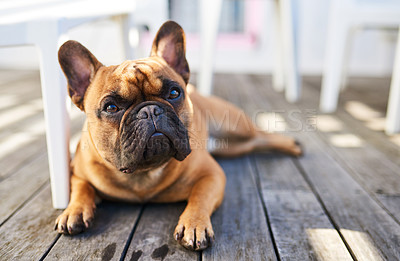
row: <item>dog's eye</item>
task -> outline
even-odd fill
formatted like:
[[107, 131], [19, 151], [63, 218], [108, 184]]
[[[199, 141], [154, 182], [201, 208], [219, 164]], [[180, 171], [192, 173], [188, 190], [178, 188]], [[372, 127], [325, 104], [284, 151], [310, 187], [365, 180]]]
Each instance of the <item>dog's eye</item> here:
[[175, 99], [179, 97], [180, 95], [180, 90], [176, 88], [172, 88], [174, 89], [170, 89], [172, 90], [170, 91], [168, 99]]
[[114, 113], [118, 111], [118, 107], [116, 105], [112, 104], [108, 104], [106, 107], [106, 112], [110, 113]]

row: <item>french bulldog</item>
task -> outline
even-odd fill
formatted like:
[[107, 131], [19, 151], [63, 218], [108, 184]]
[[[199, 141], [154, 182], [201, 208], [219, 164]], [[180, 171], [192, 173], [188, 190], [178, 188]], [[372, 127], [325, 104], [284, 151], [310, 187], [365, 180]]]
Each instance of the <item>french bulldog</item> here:
[[276, 150], [295, 156], [301, 155], [301, 149], [294, 139], [277, 134], [267, 133], [258, 129], [242, 111], [233, 105], [217, 97], [205, 97], [199, 94], [192, 85], [188, 84], [190, 72], [185, 55], [185, 35], [183, 29], [174, 21], [166, 21], [155, 36], [150, 57], [137, 60], [128, 60], [119, 65], [105, 66], [97, 60], [93, 54], [77, 41], [67, 41], [59, 49], [59, 62], [68, 82], [68, 92], [74, 104], [86, 114], [86, 121], [83, 128], [81, 139], [70, 165], [71, 175], [70, 204], [56, 220], [54, 229], [63, 234], [77, 234], [90, 227], [93, 221], [97, 198], [137, 203], [154, 202], [170, 202], [187, 201], [187, 205], [180, 217], [173, 236], [183, 246], [192, 250], [202, 250], [211, 245], [214, 239], [214, 234], [210, 218], [212, 214], [222, 202], [226, 180], [224, 172], [207, 149], [207, 142], [209, 135], [217, 139], [226, 139], [225, 145], [213, 149], [212, 154], [219, 156], [239, 156], [253, 151]]

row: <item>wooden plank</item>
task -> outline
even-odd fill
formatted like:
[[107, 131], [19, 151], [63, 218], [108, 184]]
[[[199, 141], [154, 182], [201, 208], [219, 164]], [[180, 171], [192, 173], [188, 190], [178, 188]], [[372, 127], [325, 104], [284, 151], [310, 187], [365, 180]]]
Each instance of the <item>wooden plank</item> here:
[[[5, 176], [1, 176], [0, 183], [0, 225], [21, 206], [40, 188], [48, 181], [49, 177], [48, 163], [44, 136], [42, 136], [24, 148], [23, 153], [20, 150], [13, 154], [7, 155], [6, 159], [2, 160], [0, 166], [10, 172], [0, 172], [5, 174]], [[73, 132], [76, 132], [81, 126], [80, 120], [75, 120], [73, 126]], [[5, 162], [7, 158], [9, 162]], [[11, 198], [10, 195], [14, 195]]]
[[46, 145], [46, 141], [44, 136], [42, 136], [23, 146], [23, 150], [19, 149], [8, 154], [0, 160], [0, 181], [2, 182], [8, 178], [18, 173], [20, 168], [26, 165], [28, 165], [38, 157], [47, 154]]
[[224, 201], [220, 207], [212, 217], [213, 226], [216, 237], [214, 245], [210, 248], [203, 251], [203, 260], [277, 260], [267, 223], [262, 204], [258, 194], [256, 185], [253, 179], [254, 175], [248, 158], [229, 159], [218, 159], [227, 176], [227, 182]]
[[16, 82], [18, 82], [24, 79], [38, 78], [40, 82], [39, 70], [13, 70], [1, 69], [0, 72], [0, 84], [1, 88], [6, 87]]
[[[374, 115], [377, 117], [384, 117], [386, 112], [386, 107], [390, 81], [388, 82], [384, 79], [377, 79], [373, 78], [366, 81], [362, 79], [350, 79], [348, 88], [342, 93], [338, 108], [334, 115], [336, 117], [343, 123], [343, 127], [350, 130], [359, 136], [381, 152], [385, 154], [386, 157], [399, 166], [400, 166], [400, 150], [399, 145], [394, 144], [383, 131], [375, 130], [368, 127], [367, 122], [354, 118], [348, 111], [346, 108], [346, 103], [350, 101], [359, 101], [371, 107], [378, 115]], [[307, 80], [306, 88], [304, 88], [304, 98], [300, 105], [307, 104], [317, 104], [319, 95], [320, 79], [311, 78]], [[375, 87], [379, 85], [379, 89]]]
[[[259, 177], [263, 198], [267, 208], [272, 230], [278, 251], [281, 259], [286, 260], [312, 260], [316, 259], [325, 260], [353, 260], [345, 245], [310, 188], [296, 167], [293, 163], [291, 158], [287, 156], [273, 156], [271, 155], [257, 155], [255, 162]], [[241, 94], [234, 96], [239, 106], [244, 107], [251, 118], [252, 112], [262, 109], [267, 112], [270, 108], [264, 95], [251, 95], [254, 93], [258, 93], [257, 89], [248, 87], [250, 81], [248, 77], [231, 77], [236, 83], [230, 83], [231, 93], [238, 93], [240, 86], [246, 86], [247, 95]]]
[[313, 193], [290, 158], [285, 156], [257, 155], [255, 161], [264, 200], [267, 208], [272, 230], [281, 260], [353, 260], [345, 245]]
[[[326, 144], [329, 150], [329, 154], [343, 166], [368, 192], [371, 195], [376, 199], [400, 222], [400, 166], [394, 163], [392, 159], [393, 155], [388, 159], [388, 155], [392, 151], [380, 151], [370, 142], [381, 134], [375, 133], [373, 136], [371, 132], [367, 137], [365, 134], [360, 135], [360, 130], [367, 128], [359, 123], [355, 125], [356, 119], [352, 120], [353, 124], [351, 125], [348, 120], [344, 121], [337, 114], [326, 116], [332, 121], [339, 123], [340, 127], [333, 132], [325, 131], [319, 131], [320, 140]], [[305, 86], [304, 91], [305, 99], [298, 105], [304, 110], [305, 106], [317, 106], [314, 100], [317, 100], [318, 94], [315, 89]], [[337, 146], [331, 141], [336, 137], [347, 137], [349, 134], [358, 139], [360, 144], [353, 146]], [[316, 118], [317, 122], [323, 120]], [[400, 154], [399, 148], [397, 154]]]
[[356, 179], [370, 194], [381, 202], [390, 213], [395, 216], [398, 222], [400, 221], [400, 167], [399, 167], [389, 160], [380, 152], [372, 149], [368, 150], [369, 145], [365, 145], [357, 148], [340, 148], [332, 146], [332, 149], [336, 152], [333, 156], [340, 164], [351, 172]]
[[[29, 134], [33, 133], [32, 137], [33, 136], [38, 133], [42, 132], [42, 130], [37, 127], [41, 125], [43, 121], [43, 132], [44, 134], [44, 121], [43, 112], [41, 109], [40, 111], [34, 112], [32, 110], [32, 114], [27, 118], [22, 119], [14, 122], [10, 124], [5, 125], [3, 129], [0, 130], [0, 144], [10, 137], [12, 135], [16, 133], [23, 132], [30, 132]], [[6, 113], [8, 113], [7, 110]], [[34, 130], [32, 129], [35, 128]]]
[[10, 219], [0, 227], [0, 260], [38, 260], [53, 243], [58, 237], [57, 233], [53, 231], [54, 221], [60, 212], [55, 210], [51, 206], [50, 186], [48, 184], [44, 189]]
[[[212, 218], [216, 239], [214, 246], [210, 249], [203, 251], [203, 260], [277, 260], [262, 204], [257, 191], [257, 187], [254, 181], [254, 174], [249, 164], [248, 158], [237, 158], [239, 159], [226, 160], [220, 159], [218, 160], [224, 169], [227, 176], [227, 185], [224, 200], [220, 208], [215, 213]], [[227, 75], [217, 75], [220, 77], [215, 77], [215, 88], [212, 93], [240, 106], [242, 95], [246, 95], [245, 89], [239, 90], [236, 89], [237, 83], [235, 78]], [[247, 110], [247, 105], [241, 108]]]
[[340, 229], [343, 236], [357, 258], [366, 260], [393, 259], [400, 257], [400, 251], [398, 247], [398, 243], [400, 239], [400, 227], [386, 211], [380, 207], [376, 201], [371, 198], [368, 194], [343, 168], [325, 153], [324, 149], [325, 145], [319, 144], [314, 135], [307, 135], [302, 138], [313, 152], [309, 152], [302, 158], [299, 161], [310, 181], [323, 201], [332, 218]]
[[198, 260], [199, 253], [188, 250], [181, 246], [173, 237], [173, 233], [178, 221], [180, 215], [183, 211], [187, 203], [178, 203], [174, 204], [150, 204], [146, 206], [131, 242], [126, 256], [126, 260]]
[[42, 155], [31, 163], [26, 165], [14, 174], [0, 183], [0, 225], [26, 201], [31, 198], [33, 194], [49, 180], [49, 172], [47, 162], [47, 155]]
[[[6, 148], [12, 150], [8, 153], [0, 157], [0, 181], [16, 172], [22, 166], [28, 164], [38, 156], [46, 152], [46, 145], [44, 131], [44, 122], [43, 113], [40, 102], [41, 93], [40, 84], [40, 79], [38, 71], [1, 71], [0, 76], [4, 76], [4, 79], [0, 80], [3, 84], [0, 89], [0, 112], [8, 115], [14, 113], [15, 109], [19, 110], [28, 106], [26, 109], [31, 105], [32, 109], [28, 112], [30, 116], [22, 118], [16, 122], [14, 122], [0, 128], [0, 144], [10, 143]], [[77, 113], [75, 107], [72, 111], [71, 133], [73, 134], [81, 129], [84, 117], [82, 113]], [[39, 129], [42, 124], [43, 130]]]
[[93, 223], [93, 227], [81, 234], [70, 236], [62, 236], [56, 243], [47, 256], [45, 260], [119, 260], [122, 254], [130, 235], [130, 233], [138, 219], [141, 207], [140, 205], [118, 203], [114, 202], [103, 202], [97, 207], [95, 219]]
[[[346, 111], [341, 107], [340, 107], [335, 115], [343, 122], [346, 127], [352, 130], [359, 136], [365, 140], [368, 140], [368, 143], [383, 153], [384, 153], [386, 158], [391, 159], [389, 160], [399, 166], [400, 166], [400, 149], [399, 145], [394, 144], [384, 132], [377, 131], [369, 129], [365, 125], [360, 122], [356, 120]], [[400, 134], [395, 134], [399, 136]]]
[[[331, 218], [339, 229], [343, 237], [351, 249], [356, 258], [362, 260], [372, 260], [391, 259], [396, 260], [400, 255], [400, 250], [397, 245], [400, 239], [400, 226], [353, 178], [353, 177], [330, 156], [326, 145], [321, 139], [320, 135], [314, 132], [299, 132], [298, 134], [306, 147], [306, 154], [298, 160], [298, 164], [304, 170], [304, 174], [323, 203]], [[285, 102], [277, 94], [270, 91], [268, 101], [274, 106], [278, 106], [284, 104], [287, 109], [298, 108]]]
[[[345, 126], [357, 133], [361, 137], [369, 142], [369, 143], [382, 152], [393, 162], [400, 166], [400, 150], [399, 145], [393, 143], [385, 133], [380, 131], [372, 130], [366, 127], [363, 123], [356, 120], [344, 109], [340, 107], [335, 115], [345, 124]], [[398, 137], [400, 134], [396, 134]]]
[[[37, 74], [26, 75], [20, 74], [20, 77], [4, 83], [0, 85], [0, 113], [14, 110], [18, 107], [30, 102], [30, 101], [40, 99], [41, 95], [40, 80], [38, 72]], [[1, 127], [0, 131], [4, 131]], [[0, 82], [2, 81], [0, 76]]]
[[[12, 175], [18, 171], [18, 169], [25, 165], [30, 163], [40, 156], [47, 153], [46, 140], [44, 133], [36, 137], [32, 137], [32, 141], [31, 141], [26, 144], [21, 148], [11, 152], [2, 158], [0, 160], [0, 181]], [[81, 117], [76, 116], [71, 122], [71, 135], [73, 135], [81, 130], [84, 118], [82, 113]], [[42, 114], [40, 117], [43, 118]]]

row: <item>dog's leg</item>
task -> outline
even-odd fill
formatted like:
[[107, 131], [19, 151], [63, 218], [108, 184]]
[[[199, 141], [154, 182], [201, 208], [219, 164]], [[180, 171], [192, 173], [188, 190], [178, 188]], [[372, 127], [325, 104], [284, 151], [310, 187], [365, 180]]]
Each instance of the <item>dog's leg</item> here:
[[230, 139], [226, 139], [218, 140], [213, 145], [209, 152], [215, 156], [224, 157], [234, 157], [257, 151], [268, 151], [270, 150], [282, 152], [291, 155], [298, 156], [302, 154], [302, 151], [298, 142], [296, 142], [293, 138], [285, 136], [278, 134], [268, 133], [260, 131], [256, 135], [250, 138], [241, 140]]
[[226, 180], [222, 169], [210, 155], [210, 161], [203, 165], [207, 168], [203, 170], [199, 173], [203, 174], [193, 185], [187, 205], [184, 211], [180, 216], [178, 224], [175, 229], [174, 237], [178, 242], [185, 247], [192, 250], [201, 250], [211, 246], [214, 240], [214, 232], [212, 226], [210, 217], [214, 210], [216, 210], [222, 202]]
[[302, 153], [299, 145], [293, 138], [278, 134], [268, 133], [257, 128], [246, 114], [234, 105], [224, 100], [217, 97], [204, 97], [194, 92], [190, 97], [194, 100], [198, 99], [196, 104], [200, 104], [199, 108], [206, 119], [207, 118], [210, 135], [220, 142], [214, 143], [218, 146], [211, 146], [210, 151], [213, 155], [230, 157], [242, 155], [254, 151], [259, 151], [276, 150], [291, 155], [299, 156]]
[[95, 190], [88, 182], [73, 175], [71, 177], [71, 197], [70, 202], [68, 206], [64, 211], [56, 220], [55, 224], [55, 228], [59, 233], [68, 234], [76, 234], [82, 232], [90, 226], [92, 221], [94, 217], [95, 207]]

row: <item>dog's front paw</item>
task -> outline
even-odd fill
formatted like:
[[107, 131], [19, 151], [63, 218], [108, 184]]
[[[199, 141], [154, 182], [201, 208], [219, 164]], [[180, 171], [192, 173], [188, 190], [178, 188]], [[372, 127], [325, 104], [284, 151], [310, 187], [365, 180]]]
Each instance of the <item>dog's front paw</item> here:
[[56, 220], [54, 229], [59, 233], [72, 235], [80, 233], [89, 228], [92, 222], [94, 217], [95, 207], [88, 207], [90, 206], [82, 207], [83, 206], [76, 207], [72, 206], [68, 206], [64, 211]]
[[212, 245], [214, 238], [214, 232], [211, 224], [210, 217], [206, 216], [201, 216], [193, 214], [184, 214], [180, 218], [178, 224], [175, 229], [174, 238], [183, 246], [191, 250], [202, 250]]

